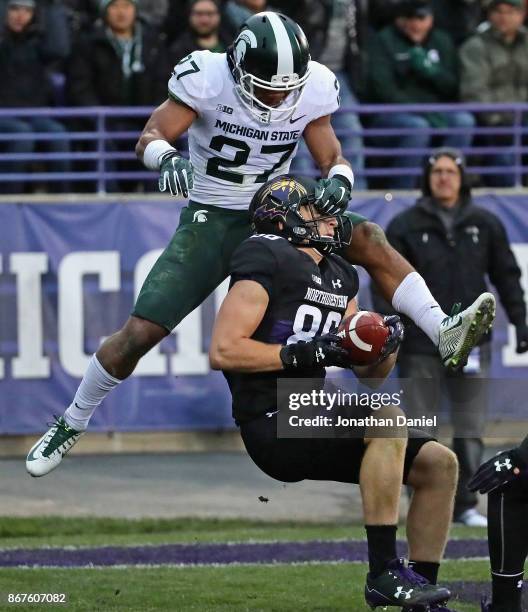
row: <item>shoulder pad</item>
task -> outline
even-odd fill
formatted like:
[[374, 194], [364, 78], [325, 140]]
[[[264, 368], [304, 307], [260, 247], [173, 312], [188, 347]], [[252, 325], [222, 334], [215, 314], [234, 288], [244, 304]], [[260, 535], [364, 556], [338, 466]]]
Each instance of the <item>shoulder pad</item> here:
[[281, 259], [280, 254], [276, 252], [280, 249], [280, 243], [289, 244], [285, 240], [280, 237], [269, 234], [254, 234], [242, 242], [236, 249], [230, 263], [230, 271], [232, 276], [234, 274], [239, 276], [246, 273], [258, 271], [271, 275], [276, 268], [278, 263]]
[[288, 252], [293, 246], [286, 238], [273, 234], [261, 234], [257, 233], [252, 235], [244, 241], [248, 246], [248, 247], [261, 252], [266, 251], [275, 259], [279, 260], [279, 261], [288, 256]]
[[339, 106], [338, 98], [339, 90], [339, 83], [334, 73], [324, 65], [314, 61], [310, 61], [309, 65], [311, 72], [306, 88], [305, 95], [308, 95], [312, 104], [323, 107], [328, 107], [328, 114], [334, 112]]
[[253, 239], [264, 240], [273, 241], [280, 240], [284, 241], [286, 239], [280, 235], [272, 234], [255, 233], [249, 237], [249, 239]]
[[226, 61], [225, 54], [212, 53], [208, 51], [195, 51], [184, 58], [175, 66], [168, 84], [169, 95], [176, 99], [180, 100], [195, 110], [199, 110], [200, 103], [204, 100], [209, 100], [219, 95], [224, 84], [223, 79], [225, 75]]

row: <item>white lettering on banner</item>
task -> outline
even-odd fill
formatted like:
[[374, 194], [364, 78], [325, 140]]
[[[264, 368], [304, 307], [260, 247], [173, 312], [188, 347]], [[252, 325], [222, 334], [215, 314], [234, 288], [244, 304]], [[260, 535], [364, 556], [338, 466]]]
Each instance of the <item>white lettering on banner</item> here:
[[[167, 356], [160, 349], [160, 343], [154, 347], [140, 359], [133, 374], [135, 376], [162, 376], [167, 374], [168, 370]], [[137, 262], [134, 273], [134, 299], [136, 299], [147, 275], [156, 261], [163, 251], [163, 249], [157, 249], [145, 253]]]
[[[100, 291], [120, 291], [120, 257], [117, 251], [70, 252], [58, 265], [58, 348], [60, 362], [65, 372], [72, 376], [79, 377], [83, 375], [91, 356], [85, 353], [85, 329], [83, 279], [88, 274], [98, 274]], [[11, 375], [15, 379], [41, 379], [50, 377], [50, 358], [44, 354], [44, 331], [42, 293], [42, 275], [48, 272], [48, 254], [40, 252], [22, 252], [9, 255], [9, 272], [16, 276], [18, 354], [12, 361]], [[140, 376], [195, 375], [207, 374], [209, 370], [207, 355], [203, 345], [202, 307], [197, 307], [174, 331], [176, 338], [176, 352], [172, 354], [161, 352], [159, 345], [155, 347], [141, 359], [133, 375]], [[528, 354], [517, 355], [515, 351], [516, 343], [514, 326], [508, 325], [508, 344], [502, 347], [503, 367], [528, 367]], [[146, 277], [162, 250], [158, 249], [145, 253], [137, 262], [134, 273], [135, 293], [136, 297]], [[528, 244], [513, 244], [512, 248], [522, 272], [521, 283], [528, 297]], [[228, 278], [214, 291], [214, 308], [217, 313], [230, 285]], [[326, 333], [338, 323], [339, 315], [335, 312], [335, 317], [327, 319], [322, 333]], [[5, 359], [0, 358], [0, 379], [5, 379]], [[3, 261], [0, 255], [0, 274], [3, 270]]]
[[203, 338], [202, 329], [202, 307], [198, 306], [185, 318], [173, 332], [177, 337], [177, 351], [170, 357], [171, 373], [175, 375], [194, 375], [207, 374], [209, 370], [208, 354], [202, 351]]
[[228, 277], [218, 286], [214, 293], [215, 307], [215, 313], [219, 313], [218, 312], [227, 294], [229, 289], [230, 277]]
[[36, 378], [50, 378], [50, 360], [43, 352], [43, 321], [41, 276], [48, 271], [48, 254], [36, 252], [34, 253], [14, 253], [10, 255], [10, 272], [16, 275], [17, 287], [17, 321], [18, 357], [13, 358], [12, 367], [12, 376], [17, 379]]
[[[5, 374], [4, 365], [4, 361], [1, 357], [0, 360], [0, 379], [3, 379]], [[0, 254], [0, 272], [1, 274], [3, 270], [2, 263], [2, 257]]]
[[[528, 366], [528, 353], [518, 354], [515, 352], [516, 346], [516, 337], [514, 325], [508, 324], [508, 343], [502, 349], [502, 360], [505, 367], [524, 367]], [[528, 244], [512, 244], [511, 246], [521, 271], [521, 284], [524, 290], [525, 300], [528, 298]]]
[[[209, 373], [208, 355], [202, 351], [203, 336], [202, 331], [202, 307], [199, 306], [185, 318], [173, 332], [177, 339], [177, 351], [170, 356], [170, 362], [167, 355], [162, 352], [159, 344], [148, 352], [139, 362], [134, 372], [134, 376], [162, 376], [168, 373], [169, 362], [171, 375], [196, 375]], [[136, 265], [134, 277], [135, 297], [136, 299], [145, 279], [160, 254], [163, 250], [153, 250], [142, 256]]]
[[118, 291], [120, 287], [120, 254], [116, 251], [93, 251], [91, 252], [77, 252], [66, 255], [60, 263], [58, 270], [58, 284], [59, 288], [58, 301], [58, 342], [60, 362], [65, 372], [74, 377], [82, 377], [88, 365], [91, 355], [84, 352], [84, 327], [83, 278], [88, 274], [97, 274], [99, 278], [99, 287], [101, 291]]

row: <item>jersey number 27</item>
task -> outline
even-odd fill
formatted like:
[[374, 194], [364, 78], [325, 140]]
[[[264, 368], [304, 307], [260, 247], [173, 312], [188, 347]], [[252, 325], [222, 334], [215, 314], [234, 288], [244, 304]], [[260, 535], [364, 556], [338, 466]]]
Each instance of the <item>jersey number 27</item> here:
[[[235, 168], [243, 165], [247, 162], [252, 149], [246, 142], [222, 135], [215, 135], [210, 142], [210, 148], [220, 153], [225, 145], [235, 149], [235, 154], [233, 159], [228, 159], [218, 156], [214, 156], [207, 161], [206, 174], [233, 183], [242, 184], [244, 179], [244, 174], [227, 170], [224, 168]], [[296, 142], [273, 145], [263, 145], [259, 153], [263, 155], [268, 155], [282, 152], [283, 154], [275, 164], [267, 170], [256, 177], [255, 183], [265, 183], [271, 174], [277, 170], [293, 153], [296, 146]]]

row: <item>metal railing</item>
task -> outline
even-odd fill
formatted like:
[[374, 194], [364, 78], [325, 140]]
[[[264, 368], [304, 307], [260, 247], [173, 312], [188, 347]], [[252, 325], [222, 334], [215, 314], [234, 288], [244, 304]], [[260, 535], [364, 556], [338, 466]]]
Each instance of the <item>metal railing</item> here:
[[[420, 175], [422, 171], [419, 162], [411, 167], [401, 163], [404, 157], [423, 158], [446, 137], [456, 135], [470, 135], [471, 145], [463, 148], [464, 155], [469, 156], [469, 172], [485, 177], [489, 175], [512, 176], [512, 185], [521, 186], [528, 171], [528, 147], [525, 143], [528, 128], [524, 123], [528, 114], [528, 104], [445, 104], [413, 105], [357, 105], [340, 109], [337, 113], [355, 113], [360, 119], [361, 129], [353, 130], [336, 128], [336, 134], [343, 144], [344, 156], [351, 159], [360, 155], [365, 159], [365, 168], [355, 168], [356, 174], [373, 180], [385, 179], [390, 186], [391, 177]], [[142, 126], [152, 111], [151, 107], [87, 107], [83, 108], [62, 108], [0, 109], [0, 124], [9, 119], [22, 121], [37, 117], [52, 118], [64, 126], [65, 132], [0, 131], [0, 192], [8, 185], [25, 185], [29, 183], [47, 183], [51, 185], [70, 185], [70, 191], [76, 192], [75, 184], [82, 182], [90, 189], [99, 193], [116, 190], [119, 181], [138, 181], [155, 189], [155, 174], [145, 169], [135, 158], [134, 147]], [[391, 128], [373, 126], [373, 120], [380, 114], [409, 113], [419, 115], [427, 113], [451, 113], [465, 111], [477, 116], [483, 113], [511, 113], [512, 125], [494, 127], [476, 125], [469, 127]], [[430, 146], [417, 148], [397, 146], [402, 137], [417, 134], [430, 136]], [[65, 151], [45, 151], [52, 140], [66, 142]], [[498, 155], [508, 156], [512, 163], [495, 165], [488, 162]], [[23, 152], [12, 152], [23, 141], [29, 141], [31, 150]], [[57, 161], [69, 166], [68, 171], [52, 169]], [[498, 139], [497, 144], [482, 144], [482, 138]], [[122, 123], [137, 122], [133, 128], [122, 129]], [[187, 141], [184, 136], [178, 143], [179, 148], [184, 149]], [[355, 137], [353, 150], [347, 143]], [[308, 153], [300, 151], [299, 158], [307, 157]], [[315, 176], [318, 172], [314, 166], [311, 172]], [[362, 146], [357, 147], [357, 139], [361, 139]]]

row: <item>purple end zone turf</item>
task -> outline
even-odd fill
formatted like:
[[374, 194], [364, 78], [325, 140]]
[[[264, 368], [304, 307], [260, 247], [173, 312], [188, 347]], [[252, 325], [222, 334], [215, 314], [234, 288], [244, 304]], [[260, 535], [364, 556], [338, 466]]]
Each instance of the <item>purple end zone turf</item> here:
[[[305, 542], [255, 543], [233, 544], [180, 544], [156, 546], [65, 549], [65, 548], [0, 550], [0, 567], [14, 567], [22, 565], [38, 565], [64, 567], [78, 567], [94, 565], [108, 566], [115, 565], [156, 564], [219, 564], [242, 563], [282, 563], [320, 561], [367, 561], [367, 545], [365, 541], [346, 541], [342, 542], [310, 541]], [[480, 557], [487, 557], [487, 543], [483, 540], [452, 540], [447, 546], [445, 558], [450, 559]], [[398, 553], [402, 556], [406, 556], [406, 545], [402, 542], [398, 542]]]

